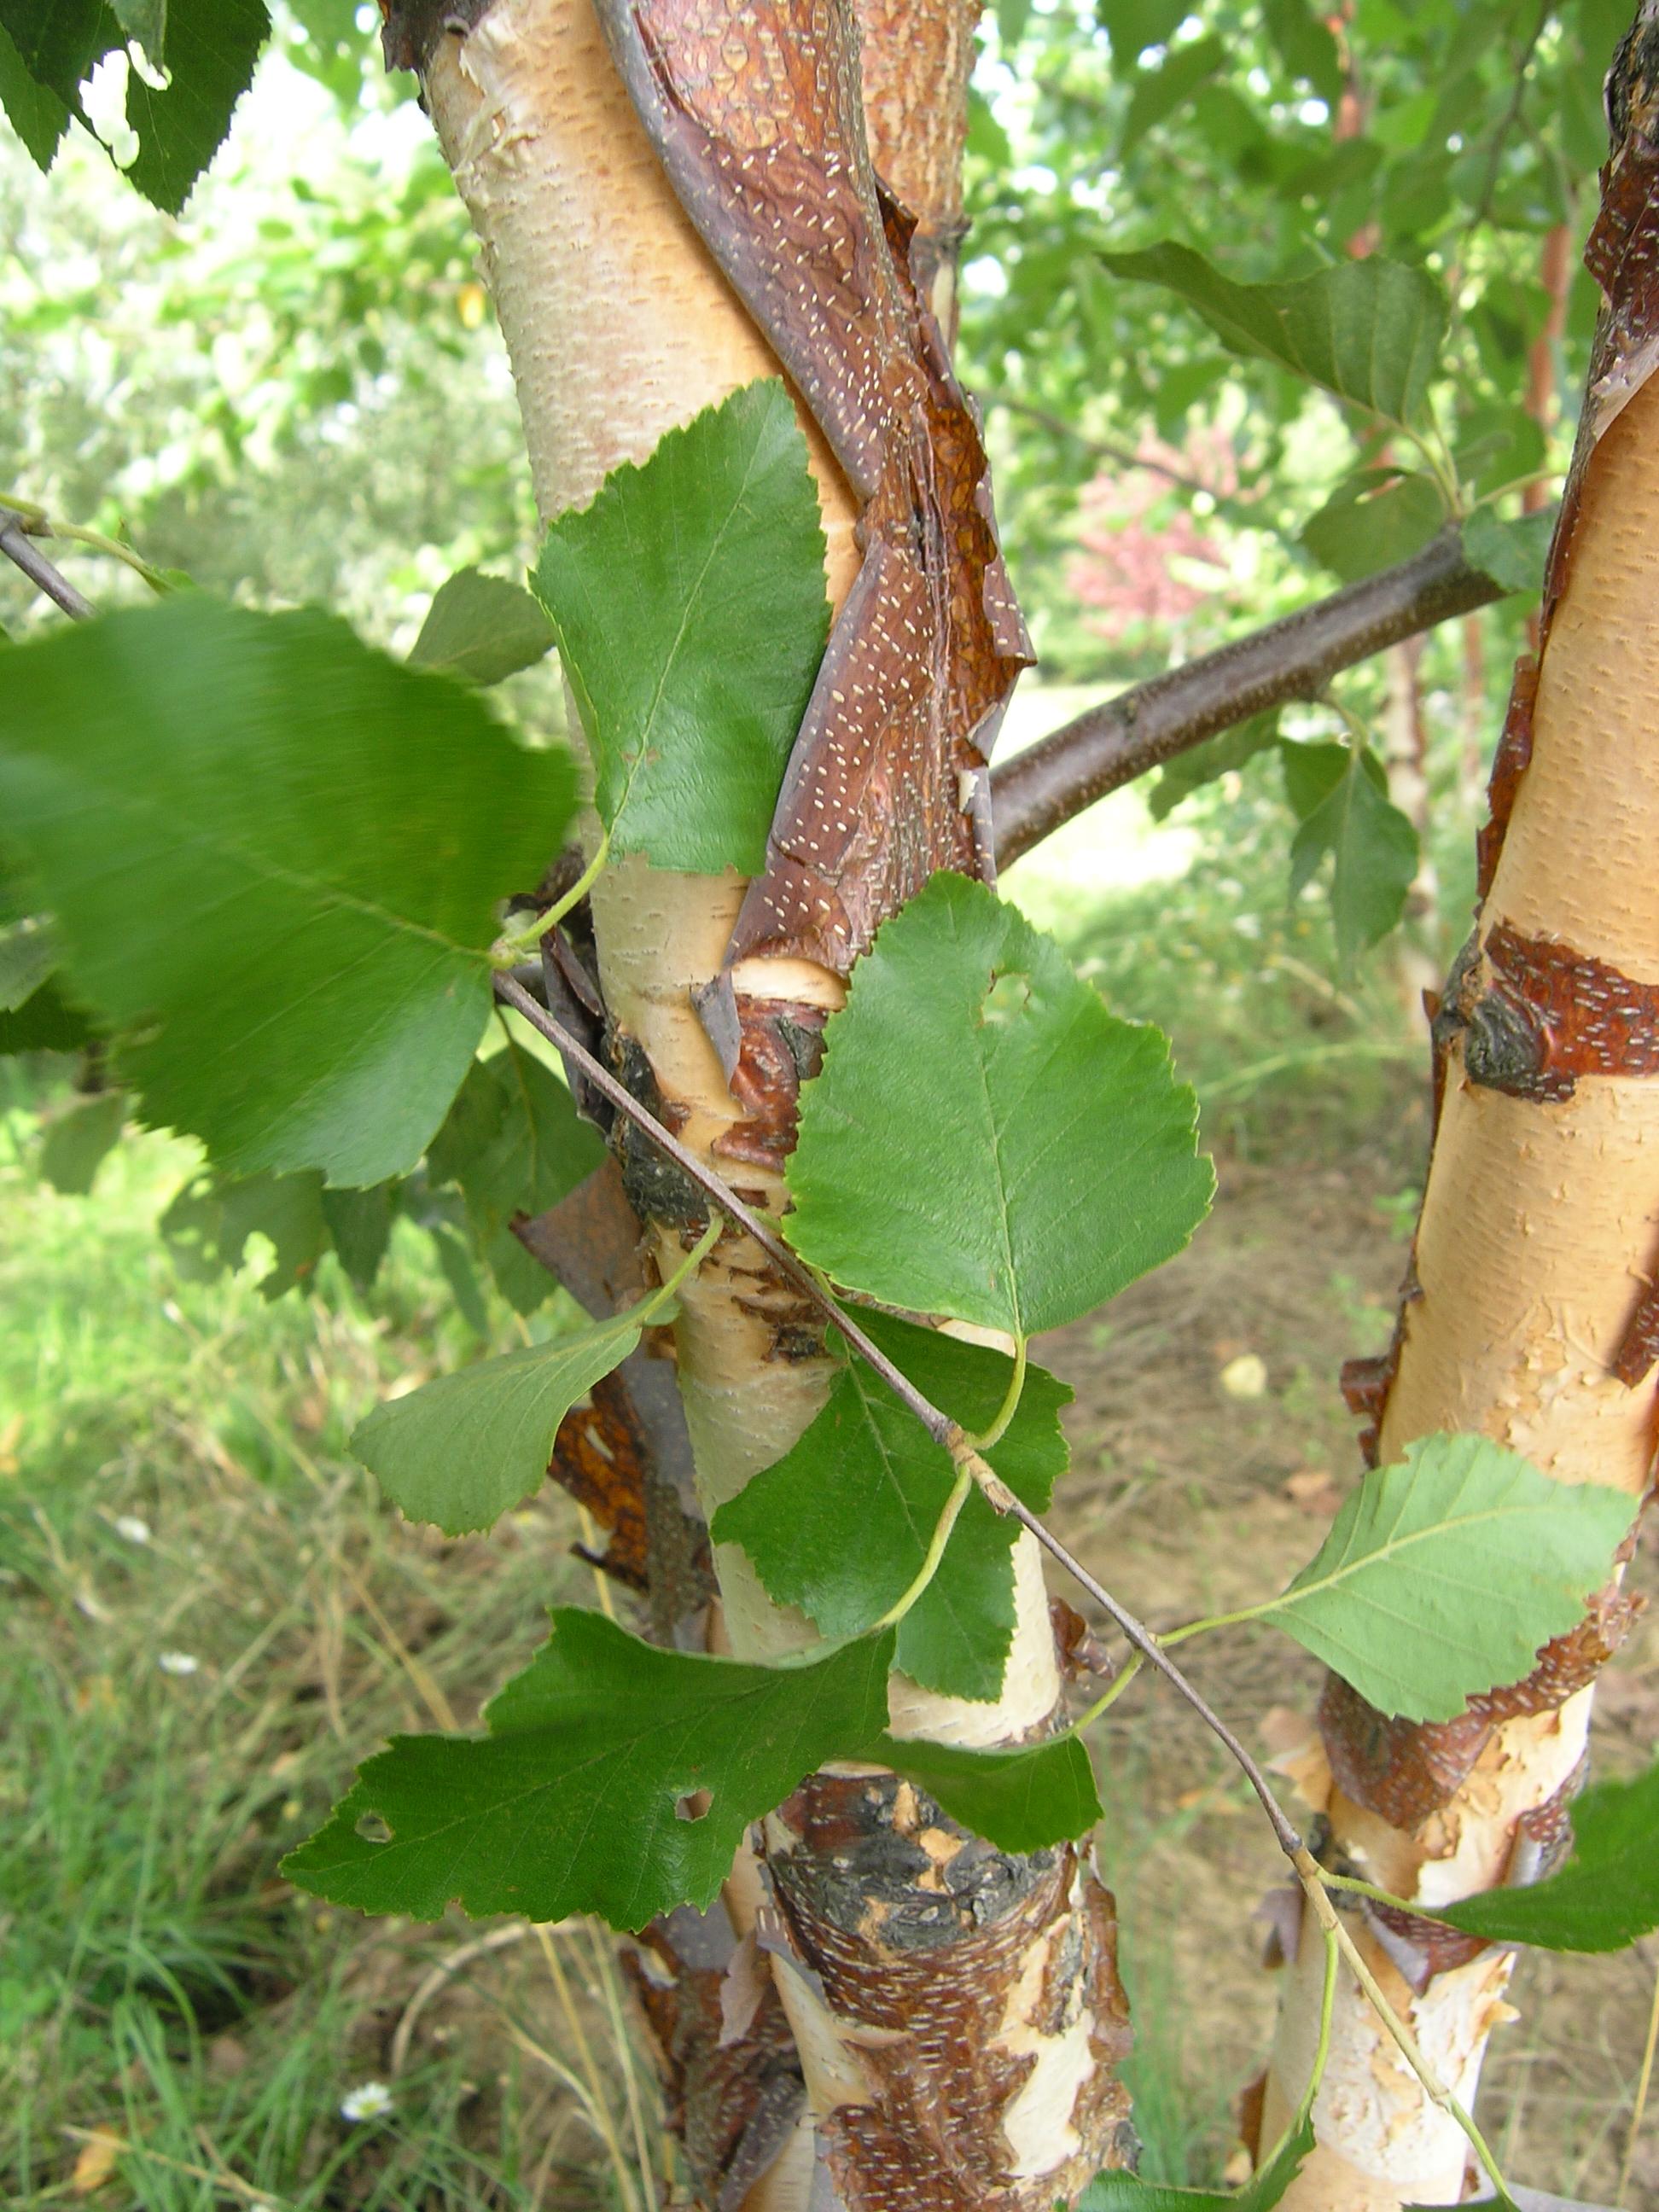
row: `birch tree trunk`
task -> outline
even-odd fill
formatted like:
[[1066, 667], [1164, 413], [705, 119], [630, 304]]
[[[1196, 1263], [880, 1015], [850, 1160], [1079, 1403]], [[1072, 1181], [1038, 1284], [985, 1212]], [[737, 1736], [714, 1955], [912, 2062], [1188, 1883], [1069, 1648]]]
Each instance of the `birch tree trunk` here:
[[[591, 6], [590, 0], [422, 0], [390, 11], [387, 57], [413, 67], [477, 236], [514, 368], [538, 502], [544, 520], [591, 499], [606, 472], [754, 378], [789, 372], [820, 495], [835, 627], [825, 671], [853, 666], [897, 702], [880, 732], [848, 730], [822, 681], [780, 805], [771, 871], [756, 885], [612, 862], [591, 899], [608, 1048], [619, 1073], [753, 1204], [778, 1214], [804, 1048], [841, 1000], [851, 959], [933, 867], [989, 868], [984, 755], [1024, 644], [991, 534], [977, 430], [948, 372], [967, 79], [976, 3], [867, 0], [860, 94], [858, 28], [847, 0]], [[1072, 1847], [1013, 1858], [977, 1841], [883, 1769], [814, 1776], [770, 1820], [713, 1915], [676, 1914], [641, 1940], [637, 1977], [696, 2187], [722, 2211], [949, 2212], [953, 2207], [1043, 2212], [1119, 2157], [1127, 2100], [1112, 2069], [1128, 2044], [1109, 1898]], [[729, 1231], [681, 1297], [677, 1368], [705, 1514], [784, 1454], [824, 1403], [833, 1373], [816, 1319], [754, 1247]], [[1016, 1555], [1018, 1623], [999, 1703], [951, 1702], [893, 1678], [894, 1731], [979, 1746], [1042, 1733], [1060, 1697], [1054, 1639], [1036, 1547], [1024, 1537]], [[721, 1547], [714, 1634], [740, 1656], [775, 1656], [810, 1638], [808, 1623], [770, 1604], [740, 1552]], [[663, 1176], [627, 1177], [648, 1252], [678, 1260], [685, 1218]], [[855, 849], [815, 875], [826, 792]], [[901, 615], [913, 665], [891, 665]], [[880, 194], [864, 146], [866, 103]]]
[[[1659, 731], [1650, 674], [1659, 661], [1659, 8], [1648, 0], [1608, 81], [1614, 145], [1585, 259], [1606, 295], [1573, 465], [1546, 578], [1539, 657], [1521, 662], [1492, 779], [1490, 822], [1480, 840], [1481, 908], [1476, 933], [1456, 963], [1435, 1021], [1436, 1137], [1413, 1258], [1391, 1352], [1347, 1371], [1350, 1402], [1370, 1416], [1370, 1449], [1382, 1463], [1435, 1430], [1483, 1430], [1564, 1482], [1602, 1482], [1640, 1496], [1651, 1479], [1659, 1346], [1659, 896], [1650, 858], [1659, 812]], [[1333, 1679], [1299, 1779], [1328, 1824], [1325, 1863], [1430, 1906], [1547, 1872], [1568, 1842], [1567, 1807], [1581, 1780], [1595, 1675], [1622, 1634], [1629, 1607], [1613, 1588], [1577, 1630], [1546, 1648], [1528, 1681], [1475, 1700], [1460, 1720], [1429, 1726], [1385, 1720]], [[1316, 2124], [1319, 2146], [1285, 2201], [1299, 2212], [1389, 2212], [1403, 2203], [1452, 2204], [1463, 2195], [1467, 2145], [1456, 2124], [1429, 2102], [1357, 1989], [1344, 1979]], [[1472, 2106], [1489, 2032], [1505, 2018], [1513, 1954], [1383, 1908], [1356, 1906], [1355, 1937], [1433, 2065], [1464, 2105]], [[1268, 2141], [1307, 2078], [1319, 2012], [1320, 1946], [1306, 1926], [1285, 1989], [1262, 2130]]]

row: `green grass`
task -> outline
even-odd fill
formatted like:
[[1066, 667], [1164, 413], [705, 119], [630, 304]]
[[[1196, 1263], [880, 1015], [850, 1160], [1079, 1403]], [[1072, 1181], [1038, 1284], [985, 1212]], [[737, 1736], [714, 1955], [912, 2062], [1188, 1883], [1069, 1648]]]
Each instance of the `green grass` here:
[[[314, 1297], [267, 1304], [255, 1288], [259, 1265], [210, 1284], [181, 1280], [155, 1232], [154, 1220], [196, 1158], [190, 1146], [131, 1133], [85, 1199], [61, 1199], [33, 1178], [32, 1116], [17, 1105], [0, 1121], [0, 1304], [13, 1321], [0, 1340], [0, 1571], [9, 1626], [0, 1674], [8, 1720], [0, 1772], [0, 2201], [27, 2206], [64, 2198], [88, 2130], [111, 2130], [131, 2146], [93, 2202], [182, 2212], [239, 2201], [285, 2208], [633, 2205], [634, 2154], [623, 2124], [629, 2052], [613, 2030], [608, 1953], [584, 1948], [556, 1983], [535, 1943], [503, 1948], [453, 1979], [424, 2012], [387, 2114], [353, 2124], [338, 2109], [354, 2087], [387, 2076], [391, 2037], [430, 1965], [471, 1936], [464, 1923], [428, 1930], [332, 1914], [283, 1885], [275, 1870], [388, 1730], [471, 1723], [483, 1698], [538, 1642], [548, 1602], [592, 1596], [591, 1579], [568, 1558], [572, 1516], [556, 1496], [511, 1516], [489, 1538], [449, 1544], [389, 1513], [344, 1448], [351, 1424], [390, 1382], [422, 1376], [476, 1350], [416, 1231], [400, 1228], [382, 1283], [365, 1301], [327, 1261]], [[587, 2113], [556, 2072], [572, 2042], [572, 2008], [594, 2056]]]

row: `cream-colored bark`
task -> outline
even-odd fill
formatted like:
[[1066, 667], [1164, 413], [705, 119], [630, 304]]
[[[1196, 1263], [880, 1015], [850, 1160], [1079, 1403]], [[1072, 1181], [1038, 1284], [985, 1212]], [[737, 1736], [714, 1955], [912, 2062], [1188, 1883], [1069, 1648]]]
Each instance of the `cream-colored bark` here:
[[[1655, 1438], [1655, 1379], [1628, 1388], [1611, 1370], [1625, 1329], [1659, 1254], [1659, 1082], [1643, 1075], [1584, 1074], [1570, 1097], [1546, 1103], [1472, 1085], [1454, 1046], [1419, 1231], [1416, 1261], [1422, 1296], [1407, 1304], [1400, 1364], [1383, 1412], [1379, 1454], [1386, 1463], [1410, 1440], [1437, 1430], [1482, 1430], [1565, 1482], [1601, 1481], [1638, 1496], [1648, 1482]], [[1659, 878], [1650, 860], [1659, 830], [1659, 718], [1654, 713], [1650, 672], [1659, 662], [1659, 382], [1648, 382], [1610, 425], [1589, 463], [1575, 557], [1546, 643], [1534, 720], [1534, 746], [1480, 924], [1483, 943], [1500, 923], [1606, 961], [1640, 985], [1659, 985]], [[1428, 2105], [1361, 1995], [1345, 1980], [1339, 1996], [1331, 2069], [1315, 2112], [1321, 2148], [1285, 2201], [1296, 2212], [1389, 2212], [1401, 2203], [1455, 2203], [1461, 2197], [1467, 2145], [1456, 2126]], [[1508, 1723], [1454, 1799], [1413, 1832], [1401, 1832], [1335, 1794], [1328, 1806], [1337, 1845], [1384, 1888], [1435, 1905], [1504, 1881], [1518, 1814], [1541, 1805], [1568, 1781], [1583, 1752], [1590, 1698], [1586, 1690], [1557, 1711]], [[1425, 2050], [1469, 2102], [1491, 2027], [1503, 2016], [1509, 1960], [1490, 1951], [1413, 1993], [1386, 1960], [1372, 1960]], [[1288, 1984], [1270, 2076], [1267, 2130], [1271, 2135], [1305, 2081], [1318, 2001], [1318, 1942], [1307, 1928]]]

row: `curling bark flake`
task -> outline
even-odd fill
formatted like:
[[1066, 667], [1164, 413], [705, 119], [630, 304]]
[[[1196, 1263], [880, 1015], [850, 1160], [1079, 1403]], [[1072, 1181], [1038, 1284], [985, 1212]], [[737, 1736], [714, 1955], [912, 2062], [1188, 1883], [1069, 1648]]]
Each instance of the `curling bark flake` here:
[[[1659, 727], [1652, 697], [1659, 652], [1659, 0], [1647, 0], [1608, 81], [1613, 149], [1585, 259], [1605, 296], [1577, 448], [1546, 578], [1538, 659], [1522, 663], [1493, 770], [1491, 823], [1482, 837], [1480, 919], [1435, 1015], [1436, 1136], [1413, 1258], [1392, 1352], [1345, 1376], [1352, 1405], [1372, 1419], [1367, 1447], [1383, 1462], [1434, 1430], [1483, 1430], [1565, 1482], [1601, 1481], [1640, 1497], [1651, 1480], [1659, 1328], [1659, 891], [1651, 860], [1659, 808]], [[1461, 1719], [1431, 1726], [1385, 1720], [1333, 1680], [1297, 1778], [1329, 1824], [1325, 1860], [1427, 1905], [1540, 1875], [1566, 1848], [1597, 1671], [1623, 1635], [1632, 1607], [1616, 1589], [1603, 1593], [1580, 1628], [1546, 1649], [1528, 1682], [1474, 1701]], [[1320, 2145], [1284, 2202], [1296, 2212], [1390, 2212], [1401, 2203], [1455, 2203], [1463, 2193], [1467, 2147], [1460, 2130], [1425, 2096], [1357, 1989], [1344, 1983], [1316, 2124]], [[1472, 2104], [1489, 2031], [1504, 2018], [1513, 1954], [1362, 1904], [1355, 1936], [1438, 2073], [1466, 2106]], [[1305, 1925], [1284, 1996], [1262, 2127], [1267, 2141], [1307, 2079], [1319, 2011], [1320, 1945]]]
[[[939, 866], [990, 872], [987, 751], [1028, 644], [998, 556], [978, 424], [956, 385], [934, 307], [949, 315], [960, 218], [959, 169], [975, 4], [866, 0], [864, 56], [848, 0], [407, 0], [387, 8], [387, 58], [418, 69], [434, 123], [477, 234], [515, 375], [538, 502], [544, 520], [591, 499], [605, 473], [744, 383], [784, 368], [798, 396], [825, 523], [835, 629], [781, 796], [763, 879], [691, 878], [613, 860], [591, 900], [611, 1058], [690, 1146], [737, 1178], [750, 1203], [780, 1215], [801, 1062], [874, 929]], [[698, 2195], [721, 2212], [1044, 2212], [1118, 2157], [1127, 2100], [1113, 2069], [1128, 2045], [1110, 1899], [1072, 1848], [1011, 1858], [963, 1834], [927, 1797], [880, 1769], [810, 1777], [769, 1821], [709, 1917], [678, 1912], [641, 1937], [635, 1975]], [[702, 1505], [709, 1510], [784, 1453], [824, 1403], [832, 1374], [816, 1321], [749, 1242], [729, 1231], [681, 1296], [677, 1365]], [[949, 1701], [893, 1679], [895, 1731], [979, 1745], [1040, 1733], [1059, 1701], [1059, 1671], [1037, 1553], [1024, 1536], [1015, 1552], [1018, 1621], [999, 1703]], [[721, 1547], [715, 1633], [744, 1656], [774, 1656], [810, 1639], [803, 1620], [769, 1603], [740, 1552]], [[678, 1260], [697, 1197], [635, 1176], [629, 1188], [651, 1255]], [[623, 1503], [613, 1516], [618, 1568], [637, 1568], [642, 1541]], [[599, 1487], [573, 1431], [566, 1472]]]

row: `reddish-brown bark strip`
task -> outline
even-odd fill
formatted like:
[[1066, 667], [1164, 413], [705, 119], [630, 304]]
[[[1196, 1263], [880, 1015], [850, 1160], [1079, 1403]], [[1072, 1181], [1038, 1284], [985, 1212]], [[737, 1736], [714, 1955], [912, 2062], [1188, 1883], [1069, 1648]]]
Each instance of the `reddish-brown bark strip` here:
[[667, 2125], [682, 2143], [698, 2201], [720, 2212], [735, 2212], [756, 2179], [774, 2162], [804, 2106], [805, 2093], [791, 2030], [769, 1976], [752, 1969], [752, 1944], [740, 1944], [722, 1903], [717, 1902], [705, 1916], [684, 1906], [651, 1926], [624, 1954], [625, 1966], [653, 2042], [665, 2094]]
[[1538, 684], [1538, 660], [1534, 654], [1526, 654], [1516, 661], [1505, 718], [1494, 757], [1488, 789], [1488, 820], [1478, 833], [1476, 841], [1478, 895], [1483, 902], [1490, 890], [1521, 780], [1532, 757], [1534, 714]]
[[1623, 1641], [1644, 1601], [1612, 1587], [1600, 1595], [1582, 1622], [1541, 1649], [1534, 1670], [1522, 1682], [1473, 1697], [1462, 1715], [1447, 1723], [1417, 1723], [1382, 1715], [1339, 1676], [1328, 1676], [1318, 1711], [1321, 1729], [1334, 1779], [1346, 1797], [1401, 1830], [1414, 1828], [1449, 1802], [1468, 1778], [1498, 1726], [1524, 1715], [1553, 1711], [1591, 1681]]
[[[768, 1873], [787, 1939], [788, 1971], [801, 1974], [833, 2018], [844, 2024], [870, 2095], [841, 2103], [820, 2124], [831, 2174], [842, 2200], [866, 2212], [1045, 2212], [1073, 2197], [1103, 2161], [1101, 2145], [1124, 2138], [1103, 2162], [1116, 2165], [1127, 2148], [1127, 2097], [1115, 2072], [1131, 2045], [1127, 2004], [1115, 1974], [1115, 1905], [1069, 1846], [1012, 1858], [957, 1827], [924, 1793], [890, 1774], [817, 1775], [805, 1784], [766, 1824]], [[1054, 2116], [1072, 2130], [1077, 2148], [1067, 2162], [1022, 2174], [1006, 2120], [1036, 2068], [1036, 2039], [1061, 2039], [1074, 2023], [1079, 2028], [1075, 2100]]]
[[915, 223], [880, 192], [865, 138], [856, 22], [847, 0], [750, 0], [732, 12], [708, 0], [601, 0], [600, 16], [635, 107], [686, 211], [787, 369], [861, 501], [863, 565], [831, 637], [775, 814], [766, 872], [750, 890], [730, 955], [799, 954], [844, 975], [883, 921], [942, 866], [987, 876], [992, 869], [986, 760], [1013, 681], [1031, 654], [996, 543], [979, 423], [952, 376], [943, 337], [911, 275]]
[[1441, 1008], [1462, 1030], [1463, 1069], [1470, 1081], [1545, 1104], [1572, 1097], [1580, 1079], [1589, 1076], [1647, 1077], [1659, 1073], [1659, 988], [1626, 977], [1610, 963], [1550, 939], [1526, 936], [1504, 921], [1495, 924]]
[[[587, 1406], [573, 1409], [558, 1430], [549, 1472], [611, 1534], [611, 1543], [598, 1558], [574, 1547], [644, 1599], [650, 1634], [660, 1643], [697, 1648], [714, 1583], [708, 1539], [696, 1502], [690, 1448], [673, 1365], [670, 1332], [653, 1329], [618, 1369], [595, 1387]], [[547, 1212], [513, 1224], [520, 1242], [595, 1318], [606, 1318], [636, 1301], [650, 1286], [641, 1255], [639, 1226], [626, 1197], [621, 1169], [612, 1158]]]
[[794, 1147], [799, 1086], [817, 1073], [822, 1059], [825, 1009], [800, 1001], [763, 998], [728, 990], [720, 995], [730, 1007], [732, 1057], [726, 1062], [726, 1075], [734, 1098], [749, 1118], [717, 1138], [712, 1150], [723, 1158], [777, 1171]]

